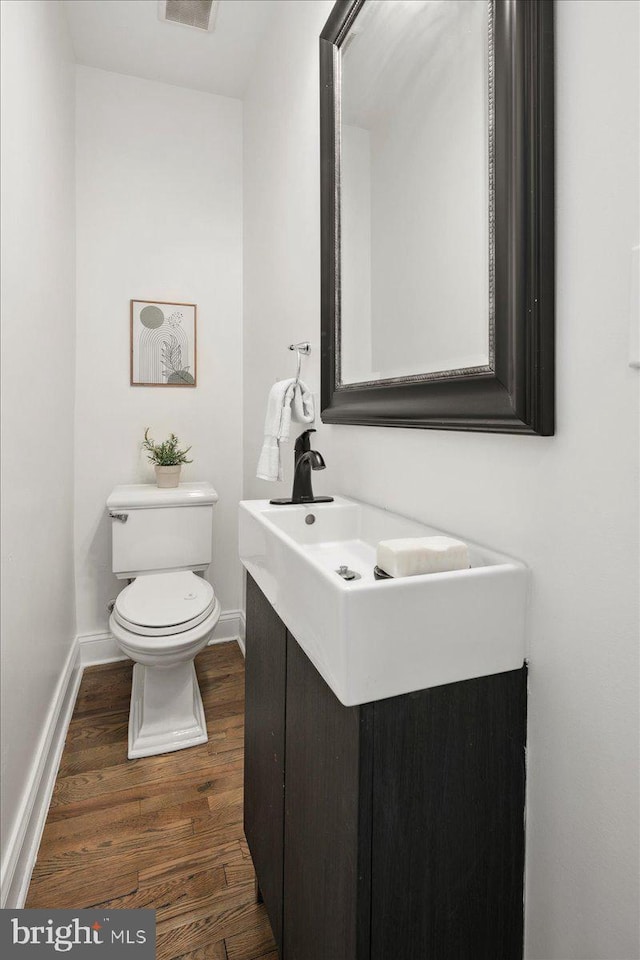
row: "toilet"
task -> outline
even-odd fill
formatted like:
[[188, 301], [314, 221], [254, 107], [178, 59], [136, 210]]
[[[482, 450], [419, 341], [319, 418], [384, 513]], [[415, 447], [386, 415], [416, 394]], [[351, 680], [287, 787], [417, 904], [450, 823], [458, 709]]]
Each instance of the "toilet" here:
[[130, 759], [170, 752], [204, 743], [208, 739], [203, 705], [194, 665], [195, 655], [207, 644], [220, 617], [220, 604], [211, 585], [202, 575], [211, 561], [213, 508], [219, 497], [211, 484], [191, 482], [169, 490], [146, 484], [116, 486], [106, 502], [112, 528], [112, 569], [117, 578], [131, 581], [117, 596], [109, 621], [109, 629], [120, 649], [134, 661], [128, 736], [128, 755]]

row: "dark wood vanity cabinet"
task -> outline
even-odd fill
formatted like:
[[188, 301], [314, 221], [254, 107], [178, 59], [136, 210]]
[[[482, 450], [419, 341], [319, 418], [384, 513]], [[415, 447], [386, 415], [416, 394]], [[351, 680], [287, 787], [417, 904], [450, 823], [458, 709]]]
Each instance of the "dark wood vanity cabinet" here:
[[252, 580], [247, 577], [245, 831], [281, 960], [518, 960], [522, 957], [526, 700], [526, 669], [451, 684], [355, 707], [343, 707]]
[[369, 957], [371, 806], [371, 706], [347, 708], [340, 703], [294, 639], [289, 634], [287, 652], [285, 839], [284, 889], [285, 893], [283, 955], [288, 960], [318, 960]]
[[244, 781], [244, 828], [276, 943], [281, 947], [282, 932], [285, 738], [285, 694], [287, 637], [284, 625], [252, 579], [248, 578], [246, 603], [247, 635], [245, 671], [245, 758]]

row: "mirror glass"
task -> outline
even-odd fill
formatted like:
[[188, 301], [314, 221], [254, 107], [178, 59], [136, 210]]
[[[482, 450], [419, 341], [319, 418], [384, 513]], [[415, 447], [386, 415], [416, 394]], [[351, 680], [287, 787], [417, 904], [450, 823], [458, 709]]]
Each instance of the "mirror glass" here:
[[365, 0], [340, 49], [340, 306], [337, 333], [337, 378], [341, 385], [416, 377], [427, 379], [491, 368], [493, 336], [493, 213], [491, 145], [492, 115], [491, 4], [485, 0]]

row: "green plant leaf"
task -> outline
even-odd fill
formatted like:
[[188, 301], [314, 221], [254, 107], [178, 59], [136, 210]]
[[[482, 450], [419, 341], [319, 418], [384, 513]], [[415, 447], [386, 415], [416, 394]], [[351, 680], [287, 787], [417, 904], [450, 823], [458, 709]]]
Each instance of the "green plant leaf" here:
[[142, 447], [148, 452], [148, 461], [160, 466], [173, 466], [181, 464], [194, 462], [185, 455], [191, 450], [191, 446], [184, 449], [179, 449], [179, 439], [175, 434], [171, 433], [168, 439], [159, 444], [149, 437], [149, 428], [146, 427]]

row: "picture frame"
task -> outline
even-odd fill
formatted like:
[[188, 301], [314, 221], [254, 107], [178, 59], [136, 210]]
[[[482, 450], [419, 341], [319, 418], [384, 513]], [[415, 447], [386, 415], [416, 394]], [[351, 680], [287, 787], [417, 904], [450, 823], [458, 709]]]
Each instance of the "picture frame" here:
[[151, 299], [130, 299], [130, 385], [150, 387], [197, 387], [197, 305], [192, 303], [162, 301]]

